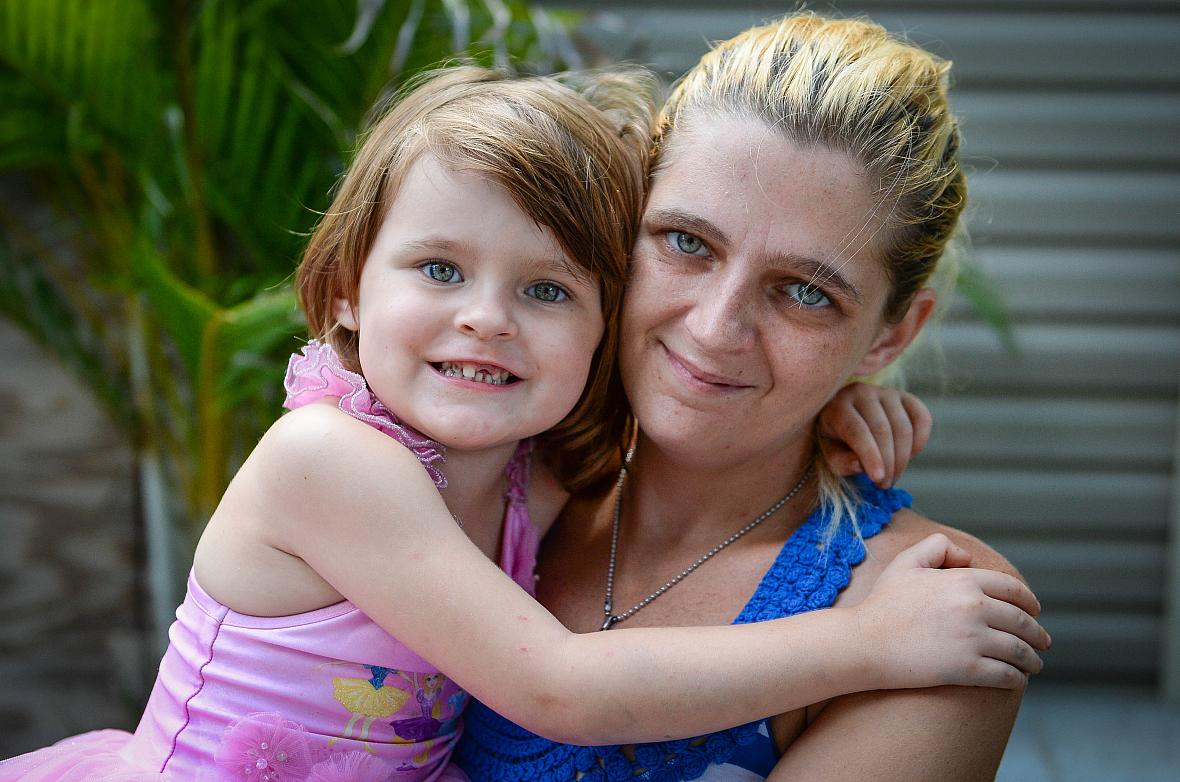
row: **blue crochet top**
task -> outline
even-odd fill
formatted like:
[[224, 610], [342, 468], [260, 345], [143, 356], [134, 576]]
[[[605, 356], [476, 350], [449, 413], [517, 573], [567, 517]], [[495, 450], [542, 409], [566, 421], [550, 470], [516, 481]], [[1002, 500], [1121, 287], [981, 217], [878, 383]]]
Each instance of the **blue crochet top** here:
[[[585, 782], [686, 782], [701, 778], [711, 766], [738, 762], [738, 756], [762, 756], [757, 762], [759, 776], [766, 776], [777, 760], [765, 719], [692, 739], [633, 745], [633, 759], [619, 746], [582, 747], [557, 743], [519, 727], [482, 704], [474, 701], [466, 711], [466, 729], [454, 758], [474, 782], [571, 782], [579, 778]], [[822, 508], [816, 511], [791, 535], [734, 623], [741, 624], [785, 617], [831, 606], [839, 593], [850, 582], [851, 568], [863, 561], [867, 550], [850, 522], [842, 525], [828, 544], [823, 544], [830, 514]], [[860, 476], [854, 482], [861, 496], [856, 518], [863, 539], [878, 534], [898, 509], [911, 505], [911, 495], [900, 489], [879, 489]], [[748, 761], [739, 764], [750, 769]]]

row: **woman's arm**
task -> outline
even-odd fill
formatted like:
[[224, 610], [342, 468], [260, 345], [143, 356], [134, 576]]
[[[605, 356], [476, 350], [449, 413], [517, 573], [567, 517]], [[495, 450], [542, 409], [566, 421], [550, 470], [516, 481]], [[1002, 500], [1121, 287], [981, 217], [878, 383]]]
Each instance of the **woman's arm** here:
[[[817, 782], [857, 779], [904, 782], [993, 780], [1017, 714], [1024, 690], [952, 687], [864, 692], [842, 696], [828, 703], [784, 753], [770, 780], [809, 779]], [[855, 572], [849, 602], [855, 602], [893, 555], [910, 542], [934, 531], [944, 532], [970, 552], [976, 565], [1016, 576], [1020, 575], [998, 553], [972, 537], [907, 513], [898, 516], [887, 531], [869, 541], [870, 558]]]
[[[275, 548], [299, 558], [371, 618], [493, 708], [530, 729], [561, 741], [593, 743], [658, 740], [707, 732], [841, 694], [884, 686], [922, 686], [949, 681], [979, 683], [1023, 680], [1013, 667], [1000, 671], [983, 665], [1004, 657], [1033, 671], [1038, 664], [1031, 648], [1013, 636], [988, 628], [1011, 624], [1021, 612], [1011, 604], [985, 597], [983, 589], [1036, 611], [1035, 600], [1017, 582], [969, 581], [969, 571], [939, 571], [913, 564], [913, 575], [895, 573], [896, 600], [878, 599], [873, 610], [823, 611], [779, 621], [737, 627], [618, 630], [582, 635], [572, 634], [487, 559], [455, 524], [437, 491], [412, 454], [394, 441], [327, 406], [311, 406], [283, 417], [262, 440], [248, 468], [268, 485], [266, 507]], [[877, 654], [879, 636], [897, 626], [907, 628], [891, 656]], [[1028, 638], [1036, 644], [1039, 630], [1030, 618]], [[946, 588], [932, 590], [933, 579]]]

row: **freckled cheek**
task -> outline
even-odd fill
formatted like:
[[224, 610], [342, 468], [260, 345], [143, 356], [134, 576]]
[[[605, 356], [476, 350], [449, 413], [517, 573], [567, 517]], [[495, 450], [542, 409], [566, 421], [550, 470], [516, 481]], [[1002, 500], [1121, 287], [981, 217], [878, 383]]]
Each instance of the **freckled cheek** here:
[[842, 383], [845, 373], [843, 356], [851, 355], [853, 336], [834, 330], [817, 330], [805, 333], [797, 333], [789, 340], [782, 340], [782, 349], [775, 357], [776, 370], [775, 374], [779, 381], [799, 391], [806, 389], [814, 390], [816, 394], [826, 394], [830, 386]]

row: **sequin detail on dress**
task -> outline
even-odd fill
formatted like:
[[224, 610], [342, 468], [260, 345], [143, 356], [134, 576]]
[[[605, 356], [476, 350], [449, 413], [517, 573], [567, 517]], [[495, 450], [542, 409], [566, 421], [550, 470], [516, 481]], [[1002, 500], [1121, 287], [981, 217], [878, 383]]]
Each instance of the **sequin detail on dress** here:
[[327, 396], [340, 396], [338, 406], [343, 412], [388, 434], [414, 453], [439, 489], [447, 487], [446, 478], [435, 464], [445, 462], [445, 449], [443, 445], [417, 432], [404, 424], [371, 392], [362, 376], [345, 368], [332, 346], [313, 339], [299, 353], [291, 355], [284, 380], [286, 395], [283, 407], [293, 410]]

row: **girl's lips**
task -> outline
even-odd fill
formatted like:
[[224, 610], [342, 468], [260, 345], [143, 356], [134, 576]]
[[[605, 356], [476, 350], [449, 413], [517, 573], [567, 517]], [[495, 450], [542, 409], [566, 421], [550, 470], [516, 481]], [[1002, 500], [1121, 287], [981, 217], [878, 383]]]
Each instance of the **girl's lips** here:
[[734, 379], [704, 371], [661, 343], [663, 349], [675, 373], [692, 386], [711, 393], [732, 393], [746, 389], [753, 386], [739, 382]]

